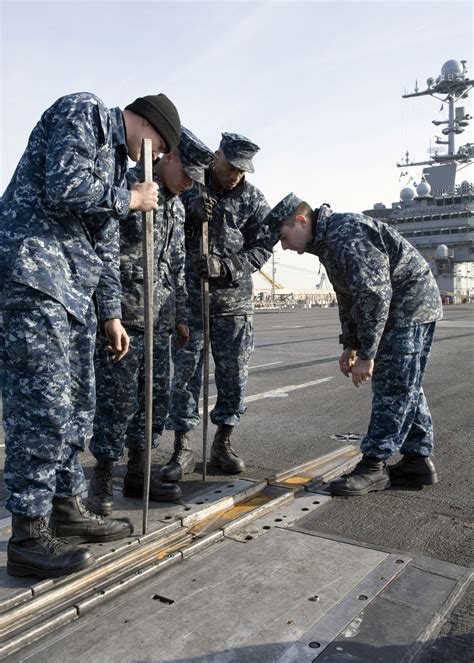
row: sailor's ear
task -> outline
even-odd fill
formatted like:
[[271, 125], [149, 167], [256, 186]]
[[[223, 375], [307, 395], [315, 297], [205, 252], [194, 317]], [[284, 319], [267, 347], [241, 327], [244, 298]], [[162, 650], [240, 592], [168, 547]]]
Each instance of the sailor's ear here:
[[306, 226], [308, 221], [307, 217], [301, 214], [300, 214], [295, 217], [295, 221], [299, 223], [302, 227]]

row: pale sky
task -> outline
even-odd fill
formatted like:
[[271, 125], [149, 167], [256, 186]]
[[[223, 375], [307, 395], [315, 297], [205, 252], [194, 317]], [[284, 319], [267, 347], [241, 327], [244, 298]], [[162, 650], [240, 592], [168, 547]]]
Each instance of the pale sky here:
[[[291, 190], [314, 206], [327, 202], [337, 211], [361, 211], [380, 201], [389, 204], [397, 199], [402, 183], [395, 165], [408, 148], [415, 160], [426, 159], [430, 141], [437, 131], [430, 120], [445, 117], [438, 100], [429, 98], [401, 100], [404, 90], [413, 91], [416, 79], [422, 89], [428, 76], [436, 78], [447, 59], [467, 60], [470, 77], [474, 76], [472, 2], [452, 0], [444, 2], [416, 1], [278, 2], [122, 1], [117, 0], [32, 2], [1, 0], [1, 192], [5, 188], [27, 143], [28, 135], [44, 110], [60, 96], [77, 91], [93, 91], [109, 105], [123, 107], [137, 97], [164, 91], [177, 105], [183, 122], [213, 149], [217, 148], [222, 130], [243, 133], [262, 147], [255, 159], [256, 172], [249, 179], [262, 190], [272, 206]], [[289, 288], [303, 288], [315, 285], [316, 259], [309, 256], [301, 258], [279, 250], [276, 279]], [[463, 134], [461, 142], [473, 139]], [[466, 170], [464, 179], [474, 179]]]

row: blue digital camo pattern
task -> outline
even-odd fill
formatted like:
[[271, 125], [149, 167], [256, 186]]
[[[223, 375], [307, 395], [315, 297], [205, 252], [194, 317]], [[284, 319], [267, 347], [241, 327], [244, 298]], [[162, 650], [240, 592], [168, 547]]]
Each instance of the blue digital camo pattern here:
[[[348, 213], [335, 215], [326, 204], [313, 214], [313, 240], [305, 251], [318, 256], [336, 293], [342, 330], [341, 343], [358, 350], [358, 356], [365, 359], [374, 358], [384, 329], [401, 328], [442, 319], [442, 308], [440, 294], [435, 280], [426, 261], [417, 250], [393, 228], [384, 223], [361, 214]], [[274, 245], [278, 240], [278, 235], [284, 222], [302, 201], [291, 192], [276, 205], [264, 220]]]
[[[368, 432], [361, 444], [361, 449], [365, 455], [386, 459], [398, 450], [405, 454], [429, 456], [433, 449], [433, 430], [431, 417], [422, 386], [433, 337], [436, 321], [443, 316], [439, 291], [428, 265], [419, 252], [395, 230], [384, 223], [359, 214], [335, 214], [324, 204], [313, 216], [313, 241], [305, 250], [318, 256], [325, 269], [337, 295], [342, 332], [341, 341], [343, 345], [357, 350], [357, 356], [363, 359], [375, 359], [372, 381], [373, 397], [372, 414]], [[301, 200], [289, 193], [268, 215], [266, 223], [275, 242], [285, 220], [293, 213]]]
[[178, 147], [182, 167], [185, 173], [194, 181], [203, 184], [205, 183], [205, 169], [210, 165], [214, 158], [213, 152], [198, 138], [187, 128], [182, 127], [180, 141]]
[[[170, 195], [156, 177], [159, 188], [159, 200], [158, 207], [154, 212], [154, 252], [155, 262], [154, 285], [154, 310], [155, 322], [160, 329], [172, 331], [176, 321], [185, 323], [188, 317], [186, 284], [184, 266], [185, 256], [184, 233], [184, 206], [178, 195]], [[143, 222], [141, 213], [131, 213], [128, 218], [120, 221], [120, 273], [122, 285], [122, 323], [127, 327], [144, 330], [144, 301], [142, 235]], [[127, 176], [129, 187], [141, 180], [141, 170], [139, 165], [130, 170]]]
[[240, 134], [224, 132], [219, 146], [228, 162], [237, 169], [251, 173], [255, 172], [252, 159], [260, 149], [258, 146], [249, 139]]
[[77, 495], [85, 489], [85, 483], [78, 455], [91, 431], [95, 399], [93, 357], [97, 321], [91, 297], [96, 290], [98, 307], [102, 318], [120, 317], [120, 308], [113, 307], [120, 299], [118, 218], [128, 215], [130, 194], [126, 187], [127, 153], [122, 115], [118, 108], [108, 110], [98, 98], [87, 92], [59, 98], [43, 115], [31, 134], [26, 149], [0, 202], [0, 279], [4, 345], [5, 383], [3, 395], [6, 442], [5, 478], [9, 494], [6, 507], [14, 513], [30, 516], [48, 515], [53, 495]]
[[[235, 426], [239, 423], [241, 415], [245, 412], [244, 402], [250, 356], [254, 346], [254, 336], [252, 316], [238, 315], [236, 316], [216, 316], [210, 319], [210, 339], [215, 368], [215, 381], [218, 394], [217, 401], [210, 415], [212, 422], [217, 425], [224, 424]], [[202, 319], [197, 317], [191, 319], [189, 328], [190, 338], [186, 346], [182, 348], [173, 348], [172, 352], [174, 367], [168, 418], [165, 425], [168, 430], [184, 431], [193, 430], [200, 422], [198, 402], [201, 388], [203, 351], [203, 338]]]
[[[131, 213], [128, 218], [120, 221], [120, 267], [122, 283], [122, 322], [130, 336], [130, 348], [128, 354], [118, 363], [113, 362], [104, 347], [104, 339], [98, 339], [95, 363], [98, 396], [93, 437], [90, 444], [91, 453], [98, 459], [119, 460], [125, 447], [142, 450], [145, 443], [145, 396], [144, 303], [142, 233], [143, 222], [141, 213]], [[154, 251], [155, 263], [154, 286], [154, 305], [155, 327], [153, 369], [154, 394], [153, 401], [153, 438], [155, 447], [162, 432], [168, 407], [170, 384], [170, 359], [169, 340], [177, 322], [187, 323], [188, 318], [184, 266], [184, 208], [179, 196], [170, 195], [157, 177], [159, 188], [159, 206], [154, 212]], [[137, 166], [129, 171], [127, 178], [130, 186], [141, 180], [141, 168]]]
[[[269, 207], [262, 193], [245, 180], [234, 189], [227, 192], [218, 191], [212, 186], [208, 172], [206, 178], [208, 195], [215, 201], [212, 217], [209, 223], [209, 253], [221, 258], [229, 276], [209, 279], [210, 307], [211, 348], [216, 367], [215, 376], [218, 398], [210, 419], [216, 424], [237, 425], [245, 409], [243, 405], [250, 357], [253, 347], [252, 299], [253, 291], [252, 273], [261, 268], [271, 256], [266, 228], [262, 223]], [[174, 374], [171, 388], [170, 407], [166, 428], [181, 431], [190, 430], [199, 424], [198, 402], [201, 384], [203, 349], [201, 292], [201, 282], [194, 269], [200, 255], [200, 229], [189, 221], [190, 212], [200, 189], [196, 187], [182, 195], [187, 212], [186, 253], [186, 282], [189, 295], [189, 319], [190, 339], [184, 348], [177, 348], [173, 350]]]
[[120, 317], [120, 311], [112, 307], [120, 290], [118, 266], [118, 218], [127, 217], [131, 195], [124, 182], [127, 165], [127, 151], [121, 109], [107, 109], [99, 99], [90, 93], [79, 93], [62, 97], [45, 112], [31, 134], [26, 149], [0, 202], [0, 281], [13, 281], [22, 283], [49, 295], [58, 301], [79, 321], [85, 321], [92, 295], [96, 288], [101, 318]]
[[[260, 269], [271, 257], [266, 230], [262, 223], [264, 218], [269, 211], [269, 207], [261, 191], [245, 180], [231, 191], [218, 191], [210, 184], [209, 171], [206, 176], [206, 186], [209, 197], [216, 201], [209, 227], [209, 253], [221, 258], [227, 269], [228, 276], [210, 279], [210, 315], [234, 315], [251, 314], [253, 310], [252, 298], [253, 294], [252, 273]], [[189, 296], [189, 303], [193, 316], [201, 316], [201, 280], [194, 270], [200, 255], [200, 230], [190, 222], [190, 212], [196, 199], [200, 194], [199, 186], [195, 185], [192, 189], [181, 196], [186, 209], [186, 283]]]
[[4, 360], [5, 374], [3, 394], [3, 419], [6, 446], [5, 479], [8, 494], [6, 506], [12, 513], [32, 517], [49, 515], [53, 495], [70, 496], [80, 494], [86, 486], [78, 455], [84, 448], [86, 437], [91, 434], [95, 403], [94, 374], [92, 360], [96, 334], [96, 315], [91, 301], [83, 323], [77, 322], [60, 303], [46, 295], [20, 284], [9, 284], [0, 287], [0, 306], [3, 311]]
[[415, 248], [393, 228], [382, 222], [360, 214], [333, 214], [327, 206], [322, 206], [317, 217], [313, 244], [307, 250], [319, 257], [335, 290], [338, 302], [343, 344], [357, 349], [359, 357], [366, 359], [375, 357], [384, 329], [400, 328], [435, 321], [442, 318], [442, 308], [439, 290], [427, 262]]
[[356, 348], [358, 356], [365, 359], [375, 358], [372, 382], [373, 402], [370, 427], [360, 446], [364, 454], [386, 459], [397, 450], [423, 456], [431, 455], [433, 447], [433, 431], [430, 413], [422, 388], [422, 384], [434, 332], [435, 321], [443, 317], [439, 290], [427, 263], [418, 251], [394, 229], [379, 221], [357, 214], [332, 214], [328, 207], [322, 206], [317, 217], [313, 244], [309, 251], [318, 255], [336, 292], [344, 346]]
[[303, 200], [297, 197], [294, 193], [291, 193], [286, 196], [275, 206], [272, 209], [265, 218], [265, 226], [267, 227], [269, 235], [269, 240], [272, 246], [276, 244], [279, 240], [279, 234], [284, 223], [296, 210]]
[[386, 459], [398, 451], [405, 455], [431, 456], [433, 451], [433, 428], [431, 416], [422, 387], [436, 322], [389, 330], [383, 335], [375, 360], [372, 380], [373, 398], [371, 418], [367, 434], [361, 442], [361, 450], [365, 455]]
[[[99, 338], [96, 350], [95, 362], [97, 393], [97, 407], [94, 419], [94, 433], [90, 443], [90, 450], [96, 459], [118, 461], [123, 455], [124, 447], [140, 450], [145, 449], [145, 395], [144, 332], [129, 328], [130, 350], [120, 362], [113, 362], [105, 347], [106, 343], [104, 338]], [[170, 352], [169, 348], [170, 336], [167, 332], [155, 332], [153, 352], [153, 372], [154, 376], [153, 397], [153, 419], [152, 424], [153, 446], [157, 446], [162, 432], [168, 407], [169, 389]]]

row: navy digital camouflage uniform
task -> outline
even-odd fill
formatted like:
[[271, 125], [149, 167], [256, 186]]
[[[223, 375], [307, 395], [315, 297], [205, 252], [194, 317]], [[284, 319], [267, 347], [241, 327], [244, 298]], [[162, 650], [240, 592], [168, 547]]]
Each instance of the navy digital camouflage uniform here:
[[3, 319], [3, 356], [5, 375], [3, 396], [6, 449], [5, 480], [9, 494], [5, 505], [12, 513], [30, 518], [48, 515], [54, 495], [71, 496], [80, 494], [85, 488], [84, 475], [77, 456], [91, 431], [95, 400], [92, 358], [96, 332], [96, 314], [92, 296], [96, 290], [98, 311], [104, 319], [120, 317], [120, 310], [114, 306], [120, 286], [118, 267], [118, 219], [128, 215], [131, 194], [123, 184], [127, 166], [127, 150], [121, 109], [107, 109], [101, 100], [89, 93], [77, 93], [60, 98], [45, 112], [31, 134], [27, 147], [1, 200], [0, 217], [0, 307]]
[[[245, 180], [229, 191], [219, 191], [212, 185], [211, 166], [206, 173], [206, 187], [208, 195], [215, 203], [209, 226], [209, 254], [219, 257], [227, 270], [227, 276], [209, 279], [210, 299], [210, 343], [215, 366], [215, 381], [217, 389], [217, 400], [210, 416], [214, 424], [236, 426], [245, 410], [244, 402], [249, 362], [254, 342], [252, 297], [253, 293], [252, 273], [261, 268], [271, 256], [262, 222], [270, 208], [260, 190]], [[194, 429], [200, 422], [198, 405], [201, 386], [204, 341], [202, 323], [201, 279], [194, 269], [201, 253], [201, 233], [190, 217], [190, 212], [200, 192], [198, 185], [182, 196], [186, 210], [186, 282], [189, 298], [189, 323], [190, 339], [184, 348], [173, 348], [174, 375], [172, 382], [169, 413], [166, 423], [167, 430], [186, 431]], [[220, 146], [227, 160], [235, 167], [253, 173], [251, 158], [260, 148], [240, 134], [223, 133]]]
[[[143, 285], [142, 218], [141, 213], [132, 213], [120, 225], [120, 268], [122, 287], [122, 322], [130, 337], [130, 348], [126, 356], [118, 363], [113, 362], [105, 348], [105, 339], [98, 338], [95, 361], [98, 400], [90, 448], [96, 459], [117, 461], [122, 457], [124, 448], [143, 450], [145, 446], [145, 361], [144, 338], [144, 289]], [[177, 323], [188, 324], [187, 294], [185, 282], [184, 207], [178, 195], [172, 195], [156, 177], [159, 188], [159, 206], [154, 212], [154, 251], [155, 263], [154, 286], [153, 405], [152, 433], [154, 446], [158, 446], [168, 409], [170, 386], [170, 336]], [[178, 148], [183, 168], [188, 176], [198, 181], [203, 178], [204, 168], [213, 159], [213, 153], [190, 131], [183, 127]], [[141, 169], [139, 165], [128, 172], [127, 179], [130, 186], [141, 180]]]
[[[313, 242], [305, 250], [319, 257], [336, 292], [342, 331], [340, 339], [343, 346], [355, 349], [360, 359], [374, 359], [372, 382], [373, 396], [372, 413], [368, 431], [360, 444], [364, 456], [386, 459], [398, 450], [404, 455], [431, 456], [433, 449], [433, 425], [422, 384], [431, 347], [436, 320], [442, 319], [442, 307], [438, 287], [427, 263], [418, 251], [393, 228], [382, 222], [360, 214], [335, 214], [324, 204], [313, 216]], [[289, 217], [302, 200], [290, 193], [267, 217], [267, 223], [275, 234], [274, 242], [284, 220]]]

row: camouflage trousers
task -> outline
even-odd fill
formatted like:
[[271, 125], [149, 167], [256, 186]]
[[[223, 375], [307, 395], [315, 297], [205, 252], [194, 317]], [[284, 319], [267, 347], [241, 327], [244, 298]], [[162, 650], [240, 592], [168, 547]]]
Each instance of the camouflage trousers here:
[[433, 451], [433, 428], [431, 416], [423, 390], [422, 385], [432, 343], [435, 327], [435, 322], [399, 329], [395, 329], [384, 332], [375, 360], [372, 380], [373, 398], [371, 418], [367, 434], [362, 440], [361, 449], [364, 455], [386, 459], [398, 451], [405, 455], [430, 456]]
[[2, 352], [5, 371], [3, 391], [3, 423], [5, 431], [5, 483], [9, 493], [5, 507], [14, 514], [30, 517], [49, 515], [53, 495], [68, 496], [80, 494], [86, 487], [83, 471], [78, 456], [91, 432], [95, 403], [93, 356], [96, 332], [96, 314], [91, 300], [85, 326], [71, 317], [60, 303], [43, 293], [17, 283], [6, 283], [0, 292], [0, 306], [3, 315]]
[[[145, 449], [145, 362], [144, 331], [127, 328], [130, 339], [130, 347], [128, 352], [120, 362], [113, 362], [110, 355], [105, 348], [105, 338], [99, 338], [97, 342], [95, 360], [97, 395], [97, 404], [93, 427], [93, 436], [90, 443], [90, 450], [96, 459], [118, 461], [123, 455], [124, 447], [139, 450]], [[158, 446], [159, 439], [164, 427], [164, 422], [167, 414], [170, 388], [170, 333], [165, 332], [155, 332], [153, 352], [153, 447]]]
[[[215, 425], [224, 424], [236, 426], [246, 409], [244, 405], [245, 391], [248, 375], [248, 365], [254, 345], [253, 316], [245, 315], [210, 317], [210, 343], [215, 366], [215, 380], [217, 391], [217, 401], [210, 415], [212, 421]], [[172, 382], [169, 410], [166, 426], [168, 430], [186, 431], [194, 429], [201, 422], [198, 405], [202, 378], [203, 340], [202, 318], [196, 317], [189, 322], [190, 339], [185, 347], [173, 350], [174, 374]]]

